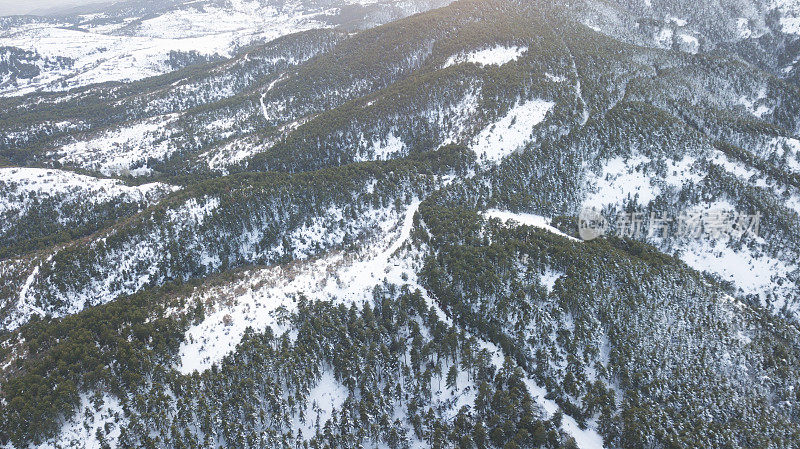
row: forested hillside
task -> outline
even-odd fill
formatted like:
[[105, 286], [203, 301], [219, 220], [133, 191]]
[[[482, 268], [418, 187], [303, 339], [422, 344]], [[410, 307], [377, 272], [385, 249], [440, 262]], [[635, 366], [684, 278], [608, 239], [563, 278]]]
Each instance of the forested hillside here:
[[[128, 2], [64, 18], [17, 17], [0, 19], [0, 207], [0, 443], [3, 447], [200, 448], [561, 448], [796, 447], [800, 438], [800, 97], [796, 66], [800, 10], [793, 2], [580, 1], [464, 0], [445, 2], [255, 2]], [[137, 75], [119, 75], [134, 51], [112, 45], [99, 52], [111, 66], [102, 81], [86, 59], [55, 56], [48, 40], [64, 31], [84, 33], [104, 42], [144, 42]], [[604, 226], [600, 234], [586, 234], [587, 211]], [[39, 46], [27, 50], [4, 41], [27, 38]]]

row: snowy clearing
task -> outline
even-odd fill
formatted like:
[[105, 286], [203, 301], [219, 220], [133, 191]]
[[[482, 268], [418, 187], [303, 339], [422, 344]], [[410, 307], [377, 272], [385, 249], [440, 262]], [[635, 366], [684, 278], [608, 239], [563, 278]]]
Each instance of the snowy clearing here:
[[391, 132], [382, 139], [376, 138], [370, 142], [366, 140], [363, 135], [358, 148], [362, 148], [361, 153], [353, 159], [357, 162], [375, 160], [388, 160], [395, 156], [402, 154], [405, 150], [406, 146], [403, 140], [396, 136], [394, 132]]
[[497, 47], [486, 49], [473, 51], [468, 53], [464, 53], [450, 57], [443, 67], [445, 68], [464, 63], [473, 63], [484, 66], [491, 65], [503, 65], [516, 60], [520, 58], [528, 49], [527, 47], [511, 46], [495, 46]]
[[302, 294], [311, 299], [362, 302], [371, 298], [372, 288], [387, 279], [399, 282], [406, 270], [401, 267], [399, 261], [394, 261], [393, 256], [409, 238], [415, 214], [421, 202], [416, 201], [409, 206], [404, 215], [399, 216], [391, 210], [382, 211], [383, 219], [378, 225], [382, 230], [380, 238], [374, 243], [363, 248], [355, 255], [335, 251], [320, 259], [297, 262], [289, 265], [271, 267], [259, 270], [236, 285], [229, 286], [222, 291], [212, 289], [197, 298], [207, 302], [212, 298], [231, 298], [226, 303], [220, 304], [218, 310], [208, 313], [205, 320], [188, 331], [185, 342], [181, 345], [179, 372], [205, 371], [235, 349], [247, 327], [262, 331], [268, 327], [278, 330], [282, 329], [275, 313], [280, 306], [293, 311], [298, 296]]
[[505, 222], [515, 222], [522, 225], [530, 226], [539, 228], [568, 239], [575, 242], [581, 242], [581, 240], [568, 235], [550, 225], [550, 219], [540, 216], [531, 214], [517, 213], [492, 209], [494, 210], [489, 210], [484, 213], [484, 218], [496, 218]]
[[127, 186], [117, 179], [102, 179], [62, 170], [12, 167], [13, 168], [0, 168], [0, 192], [5, 193], [0, 200], [0, 215], [13, 212], [22, 214], [31, 206], [33, 199], [56, 198], [63, 204], [79, 201], [87, 201], [93, 204], [100, 204], [112, 201], [142, 202], [151, 203], [159, 200], [169, 193], [179, 188], [160, 183], [153, 183], [136, 186]]
[[169, 144], [170, 139], [163, 139], [165, 135], [169, 136], [169, 126], [178, 119], [178, 113], [129, 124], [118, 128], [107, 130], [92, 136], [86, 140], [76, 141], [63, 146], [51, 153], [61, 163], [99, 171], [105, 175], [130, 174], [135, 176], [140, 175], [147, 175], [151, 171], [144, 165], [149, 158], [162, 159], [175, 150]]
[[588, 185], [590, 192], [585, 199], [584, 205], [597, 208], [599, 210], [608, 205], [621, 205], [626, 199], [636, 199], [639, 204], [646, 205], [656, 198], [660, 192], [658, 188], [651, 185], [651, 179], [640, 166], [650, 163], [650, 159], [642, 156], [636, 156], [625, 158], [619, 156], [608, 160], [605, 164], [600, 175], [589, 174]]
[[[98, 399], [85, 394], [81, 394], [79, 404], [75, 414], [70, 420], [63, 423], [56, 438], [36, 446], [30, 445], [39, 449], [54, 449], [67, 448], [100, 449], [107, 447], [117, 447], [122, 428], [127, 422], [122, 406], [118, 399], [108, 394], [102, 394]], [[97, 435], [102, 435], [104, 442], [99, 441]]]
[[165, 14], [144, 20], [132, 29], [128, 27], [130, 21], [124, 20], [114, 24], [95, 27], [88, 23], [80, 28], [67, 29], [74, 25], [70, 23], [57, 24], [33, 23], [9, 29], [0, 35], [0, 46], [9, 46], [37, 52], [46, 57], [65, 57], [75, 59], [74, 67], [45, 71], [36, 77], [0, 91], [0, 95], [21, 95], [36, 91], [62, 91], [89, 84], [112, 81], [132, 81], [169, 72], [174, 69], [168, 64], [170, 51], [197, 52], [202, 55], [231, 57], [236, 48], [258, 41], [269, 41], [288, 34], [328, 26], [324, 21], [324, 11], [303, 14], [299, 7], [288, 6], [285, 12], [270, 6], [261, 6], [258, 2], [232, 1], [229, 7], [223, 8], [209, 5], [170, 11]]
[[505, 157], [524, 147], [534, 140], [533, 133], [534, 127], [543, 122], [548, 112], [554, 107], [555, 103], [548, 101], [536, 99], [517, 104], [495, 123], [488, 126], [473, 140], [472, 149], [480, 159], [496, 163]]

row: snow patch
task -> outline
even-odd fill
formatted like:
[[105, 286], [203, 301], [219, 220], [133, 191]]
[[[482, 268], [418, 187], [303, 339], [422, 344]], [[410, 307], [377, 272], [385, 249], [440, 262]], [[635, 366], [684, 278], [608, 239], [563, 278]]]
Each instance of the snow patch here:
[[738, 103], [742, 105], [753, 115], [759, 118], [763, 118], [764, 116], [772, 113], [774, 109], [765, 104], [767, 96], [766, 87], [763, 87], [758, 93], [755, 98], [750, 98], [746, 96], [739, 97]]
[[[63, 424], [56, 438], [36, 446], [37, 449], [53, 449], [70, 447], [86, 449], [101, 449], [105, 447], [117, 447], [122, 428], [127, 424], [122, 406], [117, 398], [107, 394], [96, 397], [80, 394], [80, 403], [73, 418]], [[98, 439], [98, 435], [102, 436], [103, 441]]]
[[[726, 281], [730, 282], [739, 289], [741, 293], [756, 295], [764, 298], [764, 294], [775, 293], [775, 298], [790, 297], [797, 286], [790, 282], [785, 282], [781, 285], [775, 281], [789, 278], [791, 273], [799, 269], [797, 265], [791, 264], [772, 257], [755, 252], [745, 245], [737, 249], [731, 248], [727, 239], [717, 239], [715, 240], [696, 240], [681, 246], [680, 258], [690, 266], [699, 271], [705, 271], [716, 274]], [[772, 305], [777, 311], [784, 305], [779, 299]]]
[[52, 153], [63, 164], [74, 165], [89, 169], [98, 171], [106, 175], [130, 174], [135, 176], [150, 174], [151, 170], [144, 165], [149, 158], [163, 159], [176, 149], [170, 147], [168, 139], [164, 139], [164, 129], [177, 120], [178, 114], [170, 115], [146, 120], [103, 132], [86, 140], [73, 142], [63, 146]]
[[488, 219], [495, 218], [505, 222], [515, 222], [522, 225], [530, 226], [539, 228], [568, 239], [575, 242], [580, 242], [580, 240], [564, 233], [551, 225], [549, 219], [537, 215], [521, 213], [515, 213], [493, 209], [485, 212], [484, 217]]
[[554, 102], [536, 99], [525, 102], [519, 103], [513, 107], [502, 117], [493, 124], [489, 125], [474, 138], [472, 148], [479, 158], [495, 163], [524, 147], [534, 140], [533, 133], [534, 127], [543, 122], [548, 112], [555, 106]]
[[700, 48], [700, 43], [697, 37], [687, 34], [679, 34], [680, 43], [680, 47], [682, 51], [693, 54], [697, 54]]
[[600, 175], [590, 175], [588, 183], [592, 192], [587, 197], [583, 204], [600, 209], [606, 206], [620, 204], [629, 198], [637, 198], [639, 204], [645, 205], [650, 203], [660, 193], [658, 188], [651, 185], [651, 179], [640, 166], [649, 163], [651, 159], [641, 156], [635, 156], [626, 158], [618, 156], [608, 160]]
[[567, 81], [567, 78], [562, 76], [556, 75], [554, 75], [550, 73], [545, 73], [545, 76], [550, 80], [556, 83], [561, 83]]
[[304, 438], [309, 438], [317, 433], [319, 427], [324, 426], [333, 416], [334, 411], [339, 411], [349, 395], [349, 391], [346, 387], [336, 380], [332, 372], [326, 369], [322, 374], [314, 388], [310, 391], [306, 401], [306, 409], [304, 415], [304, 422], [300, 421], [299, 416], [294, 416], [293, 429], [297, 430], [301, 430]]
[[743, 18], [738, 18], [736, 22], [737, 26], [737, 34], [740, 39], [747, 39], [749, 38], [754, 34], [750, 27], [750, 23], [749, 19], [742, 17]]
[[548, 267], [545, 271], [540, 277], [540, 281], [546, 288], [549, 293], [553, 291], [556, 281], [566, 274], [552, 269]]
[[450, 57], [443, 67], [445, 68], [464, 63], [473, 63], [484, 66], [493, 65], [501, 66], [516, 60], [520, 58], [528, 49], [528, 47], [512, 46], [495, 46], [497, 47], [486, 49], [473, 51], [468, 53], [464, 53]]
[[403, 154], [406, 146], [403, 140], [396, 136], [394, 132], [390, 132], [385, 138], [376, 138], [370, 142], [366, 141], [363, 135], [360, 147], [365, 149], [355, 159], [356, 161], [381, 160], [388, 160], [394, 156]]
[[[399, 283], [403, 277], [411, 280], [407, 270], [394, 256], [410, 237], [414, 216], [421, 202], [415, 200], [400, 219], [391, 207], [374, 211], [374, 219], [379, 222], [380, 236], [377, 241], [354, 252], [332, 252], [322, 258], [262, 269], [238, 283], [222, 290], [212, 289], [195, 297], [212, 307], [221, 298], [228, 298], [207, 313], [205, 320], [189, 329], [180, 349], [180, 372], [204, 371], [233, 351], [248, 327], [260, 332], [269, 327], [279, 331], [285, 328], [279, 323], [278, 309], [295, 310], [297, 297], [301, 294], [312, 300], [327, 300], [351, 303], [367, 301], [371, 298], [373, 288], [389, 278]], [[316, 236], [313, 223], [308, 231], [303, 233], [305, 240], [312, 242]]]
[[780, 20], [781, 29], [783, 33], [789, 34], [800, 35], [800, 17], [782, 17]]
[[671, 23], [679, 27], [683, 27], [687, 25], [687, 20], [671, 16], [666, 19], [667, 23]]
[[663, 181], [669, 186], [680, 188], [687, 184], [696, 184], [702, 181], [705, 177], [703, 173], [696, 169], [697, 158], [685, 154], [682, 160], [678, 161], [670, 159], [666, 161], [666, 175]]
[[674, 32], [671, 28], [666, 27], [659, 30], [653, 37], [656, 45], [661, 48], [668, 49], [672, 47]]

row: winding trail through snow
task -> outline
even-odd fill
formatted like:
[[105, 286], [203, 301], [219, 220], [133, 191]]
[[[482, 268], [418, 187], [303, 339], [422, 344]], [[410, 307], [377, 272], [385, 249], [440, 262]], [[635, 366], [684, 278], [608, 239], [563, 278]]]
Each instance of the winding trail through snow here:
[[588, 122], [590, 118], [590, 114], [588, 106], [583, 96], [581, 79], [573, 53], [567, 44], [562, 40], [569, 53], [572, 71], [575, 77], [575, 96], [577, 101], [582, 107], [581, 127], [585, 126]]
[[358, 262], [348, 269], [345, 278], [348, 278], [348, 288], [342, 292], [345, 300], [352, 300], [361, 295], [365, 289], [369, 290], [380, 282], [386, 271], [389, 266], [389, 261], [393, 254], [397, 252], [408, 240], [413, 226], [413, 218], [421, 203], [421, 200], [415, 200], [406, 211], [399, 235], [386, 249], [373, 258], [365, 261]]
[[260, 99], [260, 103], [262, 114], [267, 121], [269, 122], [271, 119], [268, 113], [267, 108], [264, 102], [265, 98], [278, 82], [279, 82], [285, 78], [285, 74], [282, 74], [276, 79], [271, 82], [268, 86], [265, 92], [261, 95]]
[[[186, 338], [180, 349], [180, 362], [176, 368], [185, 375], [194, 371], [204, 371], [234, 351], [248, 326], [258, 332], [270, 327], [279, 334], [288, 329], [280, 325], [273, 312], [283, 306], [290, 312], [296, 309], [296, 298], [301, 294], [308, 298], [349, 303], [366, 301], [372, 298], [372, 289], [386, 278], [390, 282], [403, 283], [402, 274], [410, 270], [399, 263], [390, 267], [394, 254], [409, 240], [413, 224], [413, 218], [422, 201], [415, 200], [400, 215], [393, 213], [386, 216], [378, 225], [384, 231], [375, 243], [367, 243], [354, 261], [348, 254], [336, 251], [325, 254], [319, 259], [303, 261], [297, 264], [264, 268], [251, 275], [220, 289], [211, 289], [201, 292], [193, 298], [201, 300], [236, 295], [236, 300], [231, 305], [215, 304], [216, 310], [210, 311], [203, 322], [193, 326], [186, 332]], [[263, 286], [253, 289], [252, 285], [259, 283]]]
[[[266, 288], [241, 294], [232, 308], [221, 308], [208, 316], [204, 322], [192, 327], [187, 333], [187, 341], [181, 344], [179, 372], [187, 374], [195, 370], [204, 371], [235, 349], [248, 326], [259, 332], [269, 326], [279, 334], [286, 330], [271, 313], [282, 305], [290, 311], [295, 309], [294, 296], [301, 292], [311, 298], [339, 301], [347, 303], [369, 300], [374, 286], [386, 280], [397, 285], [407, 284], [413, 289], [419, 289], [428, 306], [435, 309], [439, 318], [452, 326], [452, 321], [419, 282], [409, 257], [393, 260], [396, 253], [409, 241], [413, 227], [413, 219], [422, 202], [416, 198], [404, 211], [398, 233], [396, 224], [386, 232], [380, 240], [365, 251], [360, 259], [349, 261], [340, 253], [331, 254], [315, 261], [305, 261], [301, 267], [294, 267], [289, 277], [283, 267], [271, 267], [261, 272], [264, 280], [273, 279]], [[562, 429], [575, 439], [580, 449], [603, 449], [603, 439], [592, 427], [582, 430], [573, 417], [563, 414]], [[496, 210], [487, 212], [486, 216], [508, 219], [534, 226], [562, 235], [561, 231], [551, 227], [546, 219], [534, 215], [516, 214]], [[556, 402], [544, 398], [548, 392], [531, 378], [525, 378], [525, 383], [531, 394], [549, 417], [560, 409]], [[492, 362], [500, 369], [505, 358], [502, 350], [492, 343], [479, 338], [480, 343], [493, 354]], [[259, 279], [245, 278], [241, 284], [249, 286]], [[338, 277], [338, 282], [326, 281]]]

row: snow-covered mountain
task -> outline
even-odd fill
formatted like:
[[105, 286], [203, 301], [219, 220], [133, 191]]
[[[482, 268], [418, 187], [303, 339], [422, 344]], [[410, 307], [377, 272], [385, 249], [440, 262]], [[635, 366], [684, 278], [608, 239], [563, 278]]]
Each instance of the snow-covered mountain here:
[[[270, 41], [282, 36], [307, 30], [346, 25], [355, 28], [366, 28], [436, 6], [437, 2], [365, 1], [202, 0], [186, 1], [126, 2], [89, 14], [54, 18], [24, 17], [0, 19], [0, 47], [6, 48], [6, 61], [18, 61], [30, 70], [7, 72], [0, 80], [0, 94], [8, 96], [44, 91], [63, 91], [96, 83], [116, 81], [133, 81], [166, 73], [185, 66], [217, 59], [229, 58], [242, 48]], [[12, 52], [24, 52], [30, 62], [15, 56]]]
[[[740, 0], [707, 2], [462, 0], [454, 2], [351, 1], [203, 2], [126, 2], [69, 18], [3, 18], [0, 58], [3, 92], [0, 113], [0, 443], [6, 447], [135, 447], [180, 448], [342, 447], [527, 448], [794, 447], [800, 439], [800, 91], [796, 74], [799, 3]], [[587, 214], [603, 226], [604, 233], [586, 234]]]

